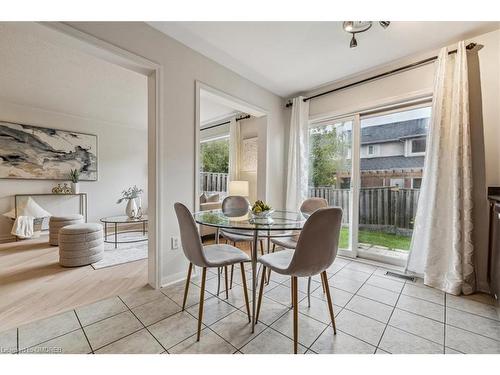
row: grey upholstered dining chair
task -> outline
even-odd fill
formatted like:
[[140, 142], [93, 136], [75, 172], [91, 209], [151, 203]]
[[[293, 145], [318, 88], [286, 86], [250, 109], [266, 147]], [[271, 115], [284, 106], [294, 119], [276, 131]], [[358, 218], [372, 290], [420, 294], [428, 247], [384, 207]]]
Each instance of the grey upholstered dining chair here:
[[[318, 209], [328, 207], [328, 203], [326, 199], [317, 197], [313, 197], [307, 199], [303, 201], [300, 208], [300, 212], [307, 216], [309, 216]], [[271, 239], [271, 241], [273, 244], [273, 252], [276, 246], [280, 246], [288, 249], [295, 249], [297, 242], [298, 234], [290, 236]]]
[[[226, 267], [229, 265], [240, 264], [245, 303], [249, 321], [251, 320], [244, 266], [244, 262], [250, 261], [249, 256], [239, 249], [227, 244], [219, 244], [203, 246], [201, 240], [196, 223], [187, 207], [181, 203], [177, 202], [174, 206], [176, 213], [180, 229], [182, 246], [184, 254], [189, 261], [189, 265], [184, 294], [182, 310], [184, 310], [188, 293], [190, 281], [193, 265], [202, 268], [202, 273], [197, 334], [197, 341], [200, 341], [200, 335], [202, 322], [206, 274], [207, 268], [215, 268]], [[227, 290], [227, 270], [226, 272], [226, 292]]]
[[[240, 217], [248, 214], [250, 207], [250, 202], [244, 196], [227, 196], [222, 203], [222, 211], [226, 217]], [[226, 243], [232, 243], [236, 247], [237, 243], [244, 242], [250, 243], [251, 248], [253, 245], [253, 231], [237, 230], [221, 230], [220, 233], [222, 237], [226, 240]], [[233, 283], [233, 279], [234, 265], [233, 265], [230, 272], [231, 276], [229, 288], [231, 290]], [[263, 241], [261, 238], [260, 241], [261, 255], [264, 255]], [[218, 285], [220, 285], [220, 274], [219, 276]], [[227, 295], [227, 287], [226, 289], [226, 297]], [[219, 293], [219, 287], [217, 293]]]
[[[318, 209], [328, 207], [328, 203], [326, 199], [317, 197], [313, 197], [307, 199], [303, 201], [300, 208], [300, 212], [306, 216], [309, 216]], [[298, 233], [297, 234], [290, 236], [271, 239], [272, 244], [273, 242], [272, 252], [274, 252], [277, 245], [286, 249], [295, 249], [296, 245], [297, 245]], [[311, 278], [308, 278], [308, 284], [307, 291], [308, 305], [310, 308], [311, 302], [310, 294], [311, 284]], [[267, 278], [267, 283], [269, 284], [271, 270], [269, 268]]]
[[335, 207], [318, 209], [309, 217], [300, 233], [295, 250], [290, 249], [264, 255], [257, 260], [263, 265], [263, 269], [257, 306], [256, 323], [258, 321], [262, 300], [264, 285], [264, 278], [266, 267], [279, 274], [290, 276], [291, 278], [293, 313], [294, 350], [297, 354], [298, 344], [298, 298], [297, 277], [310, 277], [320, 274], [325, 291], [331, 320], [335, 335], [336, 329], [332, 301], [328, 284], [326, 270], [334, 261], [337, 254], [342, 215], [342, 209]]

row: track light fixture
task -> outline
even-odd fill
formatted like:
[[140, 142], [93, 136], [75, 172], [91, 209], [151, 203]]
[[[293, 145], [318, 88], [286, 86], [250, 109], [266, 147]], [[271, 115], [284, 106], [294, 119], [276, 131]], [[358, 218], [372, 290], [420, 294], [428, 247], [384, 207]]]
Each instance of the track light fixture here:
[[[353, 34], [350, 43], [350, 48], [354, 48], [357, 47], [357, 41], [355, 36], [357, 33], [361, 33], [367, 31], [372, 27], [373, 21], [343, 21], [343, 29], [347, 32]], [[379, 25], [384, 29], [385, 29], [390, 25], [390, 21], [379, 21]]]

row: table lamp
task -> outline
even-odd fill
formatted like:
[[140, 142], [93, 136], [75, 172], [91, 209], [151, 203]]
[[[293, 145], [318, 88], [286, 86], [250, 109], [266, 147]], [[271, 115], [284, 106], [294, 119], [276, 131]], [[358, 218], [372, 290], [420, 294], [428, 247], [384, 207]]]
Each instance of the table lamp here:
[[229, 184], [228, 188], [228, 192], [229, 196], [239, 196], [248, 197], [249, 195], [249, 182], [247, 181], [230, 181]]

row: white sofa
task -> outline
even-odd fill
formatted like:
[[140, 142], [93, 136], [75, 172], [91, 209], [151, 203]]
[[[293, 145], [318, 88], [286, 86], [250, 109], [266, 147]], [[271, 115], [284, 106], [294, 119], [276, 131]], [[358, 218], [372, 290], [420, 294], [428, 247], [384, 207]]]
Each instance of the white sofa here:
[[[208, 192], [204, 192], [200, 197], [200, 211], [205, 211], [219, 209], [221, 208], [225, 193], [219, 192], [214, 192], [212, 193]], [[200, 234], [202, 237], [211, 235], [215, 235], [216, 229], [213, 227], [205, 226], [200, 224], [199, 228]]]

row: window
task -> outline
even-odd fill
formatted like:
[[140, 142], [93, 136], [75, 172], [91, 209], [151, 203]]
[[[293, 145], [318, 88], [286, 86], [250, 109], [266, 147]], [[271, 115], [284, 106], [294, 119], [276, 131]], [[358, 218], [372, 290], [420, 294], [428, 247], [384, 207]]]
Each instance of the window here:
[[424, 138], [420, 138], [418, 139], [413, 139], [409, 141], [410, 143], [410, 151], [408, 156], [424, 155], [425, 154], [426, 146], [426, 139]]
[[369, 145], [368, 148], [368, 154], [369, 156], [373, 156], [375, 153], [375, 146], [373, 145]]
[[420, 189], [421, 187], [422, 182], [422, 178], [413, 178], [412, 181], [412, 188], [415, 189]]
[[202, 142], [200, 146], [200, 161], [201, 172], [220, 173], [228, 173], [229, 159], [229, 137], [222, 137], [224, 138], [219, 138]]
[[390, 181], [390, 185], [391, 187], [404, 188], [404, 178], [391, 178]]

